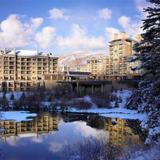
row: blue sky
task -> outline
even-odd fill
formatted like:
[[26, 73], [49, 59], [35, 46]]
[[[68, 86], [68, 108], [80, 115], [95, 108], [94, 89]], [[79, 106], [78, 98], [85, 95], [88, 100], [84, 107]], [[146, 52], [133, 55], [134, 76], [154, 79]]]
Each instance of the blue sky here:
[[59, 55], [67, 52], [80, 51], [107, 51], [107, 47], [108, 43], [112, 38], [114, 32], [120, 33], [122, 31], [126, 31], [129, 36], [135, 36], [135, 34], [141, 33], [141, 21], [144, 17], [142, 10], [142, 8], [147, 6], [146, 1], [144, 0], [0, 0], [0, 48], [9, 47], [15, 47], [18, 49], [34, 49], [50, 51], [54, 52]]

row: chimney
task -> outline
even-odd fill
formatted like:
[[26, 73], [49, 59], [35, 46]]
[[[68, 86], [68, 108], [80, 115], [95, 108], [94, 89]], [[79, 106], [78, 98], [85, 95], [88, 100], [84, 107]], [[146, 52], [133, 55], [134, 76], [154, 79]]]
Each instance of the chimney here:
[[114, 33], [114, 40], [117, 40], [118, 38], [118, 34], [116, 33]]
[[123, 40], [126, 39], [126, 32], [122, 32], [121, 35]]

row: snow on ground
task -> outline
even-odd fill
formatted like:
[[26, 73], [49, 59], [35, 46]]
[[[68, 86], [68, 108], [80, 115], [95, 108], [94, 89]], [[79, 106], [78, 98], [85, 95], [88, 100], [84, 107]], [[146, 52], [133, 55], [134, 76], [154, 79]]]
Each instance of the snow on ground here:
[[81, 98], [75, 98], [72, 100], [80, 100], [78, 101], [83, 100], [85, 102], [86, 102], [90, 103], [92, 108], [97, 108], [97, 105], [94, 103], [93, 102], [91, 97], [89, 96], [85, 96]]
[[96, 113], [101, 116], [106, 117], [122, 118], [123, 119], [133, 119], [142, 120], [146, 118], [148, 116], [145, 114], [141, 114], [139, 113], [135, 110], [131, 110], [123, 108], [117, 108], [109, 109], [103, 108], [99, 108], [93, 109], [95, 108], [90, 109], [86, 109], [78, 110], [74, 108], [71, 108], [67, 110], [67, 111], [75, 113]]
[[[80, 113], [96, 113], [100, 115], [101, 116], [106, 117], [110, 117], [126, 119], [134, 119], [141, 120], [141, 121], [147, 118], [147, 115], [145, 114], [141, 114], [136, 110], [131, 110], [124, 108], [126, 104], [127, 100], [130, 96], [132, 94], [131, 90], [119, 90], [117, 91], [112, 93], [112, 95], [118, 97], [118, 108], [115, 108], [115, 102], [114, 100], [111, 104], [112, 109], [102, 108], [98, 108], [95, 106], [89, 109], [81, 109], [81, 110], [71, 107], [66, 111]], [[92, 103], [91, 99], [88, 100], [88, 97], [84, 98]]]
[[[160, 144], [156, 144], [154, 145], [150, 148], [146, 150], [144, 150], [140, 148], [137, 150], [131, 152], [129, 156], [131, 158], [127, 158], [129, 160], [160, 160]], [[120, 158], [121, 159], [119, 160], [124, 160], [123, 156], [122, 159]], [[126, 157], [124, 158], [126, 159]]]
[[[119, 100], [118, 105], [120, 108], [124, 108], [126, 104], [128, 98], [131, 96], [132, 92], [131, 90], [119, 90], [117, 91], [112, 93], [113, 96], [116, 96]], [[115, 107], [115, 101], [114, 101], [112, 102], [111, 103], [111, 107]]]
[[141, 121], [147, 118], [146, 114], [141, 114], [139, 113], [135, 110], [131, 110], [124, 108], [126, 104], [127, 100], [130, 96], [132, 94], [131, 90], [119, 90], [117, 91], [112, 93], [112, 95], [117, 97], [118, 99], [118, 108], [115, 108], [115, 101], [111, 102], [111, 105], [112, 109], [104, 108], [97, 108], [97, 106], [93, 103], [91, 98], [88, 96], [83, 97], [81, 98], [77, 98], [77, 100], [81, 100], [82, 99], [92, 104], [92, 108], [88, 109], [77, 109], [73, 107], [69, 107], [67, 110], [68, 112], [83, 113], [95, 113], [101, 116], [106, 117], [122, 118], [125, 119], [134, 119], [141, 120]]
[[107, 113], [103, 114], [99, 114], [104, 117], [105, 117], [120, 118], [125, 119], [140, 120], [141, 121], [147, 117], [147, 115], [145, 114], [136, 113], [132, 114], [120, 113], [112, 113], [106, 114]]
[[[130, 91], [132, 90], [119, 90], [117, 91], [112, 93], [112, 95], [118, 97], [118, 108], [115, 108], [115, 101], [111, 102], [111, 105], [112, 109], [102, 108], [97, 108], [96, 104], [93, 103], [91, 97], [87, 96], [81, 98], [77, 98], [74, 100], [83, 100], [92, 104], [92, 108], [88, 109], [84, 109], [78, 110], [77, 109], [73, 107], [69, 107], [66, 111], [70, 112], [83, 113], [96, 113], [104, 117], [110, 117], [128, 119], [134, 119], [143, 120], [147, 118], [146, 114], [141, 114], [139, 113], [135, 110], [131, 110], [124, 108], [126, 104], [127, 100], [130, 96], [132, 92]], [[36, 116], [36, 114], [31, 114], [28, 112], [3, 112], [3, 116], [6, 117], [4, 116], [8, 117], [5, 119], [14, 119], [18, 121], [27, 120], [25, 119], [29, 116]], [[22, 92], [13, 92], [17, 100], [22, 94]], [[42, 105], [47, 106], [51, 104], [51, 102], [42, 102]], [[10, 93], [6, 93], [6, 96], [8, 100], [11, 96], [11, 91]], [[0, 97], [4, 96], [3, 95], [1, 91], [0, 93]]]
[[35, 117], [38, 115], [35, 113], [31, 113], [27, 111], [4, 111], [6, 112], [2, 112], [0, 113], [1, 115], [0, 120], [14, 120], [18, 122], [22, 121], [31, 120], [33, 119], [31, 118], [26, 118], [29, 117]]

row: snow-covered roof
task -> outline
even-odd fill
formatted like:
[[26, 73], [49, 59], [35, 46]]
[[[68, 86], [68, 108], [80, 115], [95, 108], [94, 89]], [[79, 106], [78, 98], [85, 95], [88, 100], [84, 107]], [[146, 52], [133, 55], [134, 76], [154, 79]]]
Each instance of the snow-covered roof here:
[[15, 52], [19, 55], [24, 56], [34, 56], [38, 54], [39, 53], [35, 50], [18, 50]]
[[49, 52], [39, 52], [36, 50], [17, 50], [11, 49], [13, 50], [6, 50], [8, 49], [4, 50], [4, 53], [11, 55], [16, 53], [17, 55], [22, 56], [34, 56], [38, 55], [41, 56], [45, 56], [49, 55], [50, 56], [54, 56], [53, 53]]

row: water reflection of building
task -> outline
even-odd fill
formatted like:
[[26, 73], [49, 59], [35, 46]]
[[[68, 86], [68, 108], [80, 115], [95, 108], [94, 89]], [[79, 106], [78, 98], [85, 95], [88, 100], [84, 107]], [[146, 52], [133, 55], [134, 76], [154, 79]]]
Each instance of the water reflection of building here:
[[38, 137], [38, 135], [44, 133], [48, 133], [52, 131], [54, 131], [58, 129], [58, 122], [57, 117], [50, 116], [49, 114], [42, 114], [44, 115], [39, 115], [35, 118], [33, 120], [27, 121], [16, 122], [15, 120], [1, 120], [0, 123], [0, 128], [3, 128], [4, 130], [5, 131], [1, 132], [1, 136], [2, 138], [6, 138], [12, 136], [18, 136], [31, 133], [35, 133]]
[[114, 145], [120, 147], [122, 147], [126, 145], [133, 144], [138, 144], [142, 141], [140, 141], [140, 136], [137, 134], [133, 133], [132, 129], [128, 126], [127, 121], [123, 119], [116, 119], [118, 118], [114, 119], [114, 121], [111, 119], [107, 119], [106, 122], [106, 129], [109, 133], [109, 142]]

